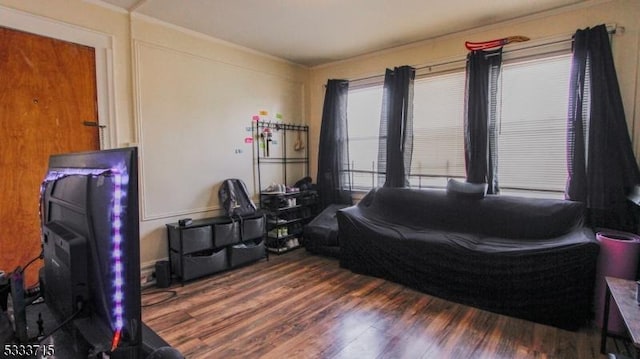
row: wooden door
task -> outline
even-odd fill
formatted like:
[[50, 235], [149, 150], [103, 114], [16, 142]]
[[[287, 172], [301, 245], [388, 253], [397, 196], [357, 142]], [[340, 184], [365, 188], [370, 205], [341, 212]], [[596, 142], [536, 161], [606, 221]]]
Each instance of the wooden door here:
[[[9, 272], [19, 265], [23, 266], [40, 253], [39, 190], [46, 171], [49, 154], [94, 150], [100, 148], [98, 127], [87, 126], [84, 121], [97, 123], [97, 104], [95, 66], [95, 52], [93, 48], [0, 27], [0, 269]], [[26, 285], [31, 286], [37, 282], [37, 271], [41, 266], [41, 261], [36, 260], [26, 272]]]

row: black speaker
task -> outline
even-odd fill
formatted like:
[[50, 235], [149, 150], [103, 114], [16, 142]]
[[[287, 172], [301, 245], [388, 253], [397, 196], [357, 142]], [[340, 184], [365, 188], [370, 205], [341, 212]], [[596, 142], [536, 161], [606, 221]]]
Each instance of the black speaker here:
[[159, 261], [155, 263], [155, 268], [156, 286], [159, 288], [165, 288], [169, 287], [171, 283], [171, 279], [170, 266], [168, 261]]
[[12, 301], [11, 309], [8, 310], [10, 318], [13, 317], [13, 325], [16, 338], [21, 343], [27, 343], [29, 339], [27, 329], [25, 296], [23, 272], [21, 267], [17, 267], [15, 271], [10, 276], [11, 297]]

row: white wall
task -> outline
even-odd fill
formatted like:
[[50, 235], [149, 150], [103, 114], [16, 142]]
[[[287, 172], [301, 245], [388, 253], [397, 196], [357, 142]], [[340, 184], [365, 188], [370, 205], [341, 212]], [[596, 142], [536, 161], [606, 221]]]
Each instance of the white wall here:
[[[559, 36], [569, 38], [578, 29], [601, 24], [615, 24], [624, 27], [624, 32], [619, 32], [613, 37], [612, 48], [629, 129], [633, 135], [636, 157], [640, 159], [640, 108], [636, 104], [640, 101], [639, 77], [640, 58], [639, 54], [640, 36], [640, 0], [592, 0], [578, 5], [519, 19], [449, 35], [434, 39], [378, 52], [339, 62], [315, 67], [311, 69], [309, 119], [312, 137], [311, 144], [312, 148], [317, 148], [324, 96], [324, 85], [328, 79], [355, 79], [384, 74], [384, 69], [404, 65], [420, 66], [448, 61], [454, 59], [464, 59], [467, 52], [464, 46], [464, 41], [483, 41], [515, 35], [529, 36], [532, 41], [542, 41]], [[312, 155], [312, 175], [314, 179], [317, 167], [317, 157]]]
[[184, 217], [199, 218], [219, 214], [217, 194], [220, 183], [226, 178], [242, 178], [253, 193], [258, 190], [255, 179], [252, 144], [245, 144], [244, 139], [251, 136], [252, 117], [262, 110], [270, 112], [266, 118], [274, 120], [276, 112], [282, 115], [282, 122], [304, 124], [304, 92], [309, 70], [226, 43], [166, 25], [146, 17], [135, 15], [132, 20], [135, 112], [136, 124], [140, 134], [138, 144], [141, 151], [141, 231], [142, 263], [148, 265], [166, 256], [166, 230], [164, 225]]

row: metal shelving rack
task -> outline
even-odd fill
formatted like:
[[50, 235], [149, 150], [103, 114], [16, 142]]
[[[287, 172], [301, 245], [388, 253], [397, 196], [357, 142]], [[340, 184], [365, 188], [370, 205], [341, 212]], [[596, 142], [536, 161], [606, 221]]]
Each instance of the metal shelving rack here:
[[[299, 163], [305, 165], [304, 173], [307, 177], [309, 173], [309, 151], [308, 147], [309, 139], [309, 127], [305, 125], [299, 125], [276, 122], [256, 121], [254, 127], [255, 158], [257, 159], [258, 172], [257, 170], [259, 190], [262, 190], [261, 165], [268, 164], [282, 165], [282, 173], [283, 183], [286, 183], [288, 179], [287, 174], [287, 164]], [[300, 132], [304, 133], [305, 139], [305, 148], [302, 156], [291, 157], [287, 155], [287, 132], [293, 132], [296, 134]], [[276, 157], [270, 156], [268, 140], [264, 139], [260, 135], [264, 135], [266, 130], [271, 132], [282, 133], [282, 144], [280, 147], [280, 151]], [[260, 147], [261, 142], [265, 148]], [[259, 153], [262, 149], [263, 153]]]
[[[254, 156], [256, 160], [258, 187], [260, 191], [260, 206], [265, 212], [267, 216], [267, 250], [276, 253], [283, 253], [300, 247], [302, 243], [302, 226], [314, 217], [318, 194], [313, 191], [275, 193], [262, 191], [272, 182], [262, 183], [265, 179], [262, 172], [266, 166], [281, 166], [281, 181], [275, 182], [291, 186], [302, 177], [288, 178], [294, 172], [303, 177], [309, 176], [309, 127], [305, 125], [297, 125], [278, 122], [256, 121], [254, 125]], [[300, 142], [304, 138], [304, 148], [300, 148], [293, 157], [290, 151], [296, 143], [291, 141], [294, 137]], [[288, 166], [293, 165], [305, 166], [301, 171], [290, 171]], [[282, 141], [276, 146], [270, 146], [275, 139]], [[297, 245], [289, 245], [291, 239], [297, 239]]]

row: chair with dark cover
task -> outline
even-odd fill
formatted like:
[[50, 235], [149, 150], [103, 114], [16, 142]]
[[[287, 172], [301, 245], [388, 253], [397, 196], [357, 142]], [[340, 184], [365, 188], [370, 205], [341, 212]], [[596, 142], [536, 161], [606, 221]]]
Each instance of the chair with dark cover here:
[[303, 235], [305, 248], [312, 253], [335, 257], [338, 258], [340, 250], [338, 236], [338, 224], [336, 216], [336, 212], [341, 209], [348, 207], [350, 205], [342, 204], [332, 204], [326, 208], [316, 217], [303, 228]]

